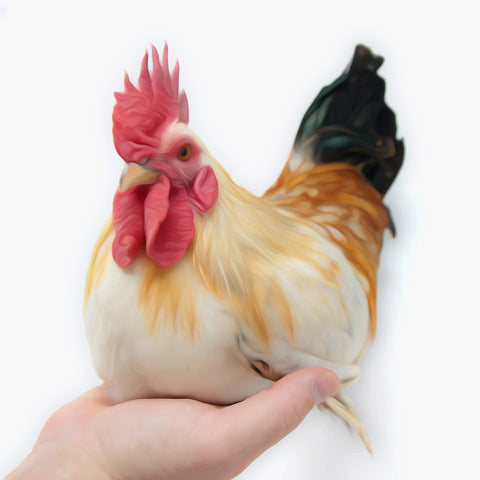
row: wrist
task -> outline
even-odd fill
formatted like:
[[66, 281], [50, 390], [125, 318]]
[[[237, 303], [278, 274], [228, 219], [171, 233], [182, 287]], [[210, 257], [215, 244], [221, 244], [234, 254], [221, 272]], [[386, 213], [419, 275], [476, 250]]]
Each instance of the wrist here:
[[50, 480], [111, 480], [113, 479], [92, 460], [86, 453], [72, 447], [64, 445], [60, 447], [55, 445], [37, 445], [33, 450], [18, 467], [7, 476], [4, 480], [42, 480], [47, 478]]

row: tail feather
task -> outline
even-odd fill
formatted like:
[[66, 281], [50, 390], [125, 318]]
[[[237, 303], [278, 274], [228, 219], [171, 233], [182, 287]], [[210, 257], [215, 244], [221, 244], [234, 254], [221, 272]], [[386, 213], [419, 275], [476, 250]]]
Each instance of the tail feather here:
[[305, 114], [298, 131], [294, 145], [294, 153], [300, 153], [317, 164], [336, 162], [344, 162], [353, 165], [380, 194], [385, 194], [402, 166], [404, 151], [403, 141], [396, 139], [396, 124], [395, 113], [384, 103], [385, 81], [375, 73], [383, 62], [383, 58], [376, 56], [366, 47], [359, 45], [356, 49], [352, 62], [344, 73], [332, 84], [322, 89]]
[[353, 429], [360, 437], [368, 451], [373, 455], [373, 452], [370, 439], [366, 429], [362, 421], [349, 405], [344, 402], [338, 397], [329, 397], [324, 404], [319, 405], [319, 408], [329, 410], [340, 417], [348, 427]]

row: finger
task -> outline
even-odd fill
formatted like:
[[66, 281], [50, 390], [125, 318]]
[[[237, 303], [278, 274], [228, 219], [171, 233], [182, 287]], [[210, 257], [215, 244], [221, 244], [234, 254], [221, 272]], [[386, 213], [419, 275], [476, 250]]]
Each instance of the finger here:
[[339, 384], [338, 378], [332, 371], [319, 367], [303, 369], [288, 375], [277, 382], [270, 388], [259, 393], [238, 404], [234, 405], [223, 410], [223, 414], [228, 416], [224, 423], [229, 429], [225, 432], [224, 445], [227, 451], [236, 451], [237, 455], [243, 456], [246, 465], [297, 427], [315, 403], [319, 403], [338, 392]]

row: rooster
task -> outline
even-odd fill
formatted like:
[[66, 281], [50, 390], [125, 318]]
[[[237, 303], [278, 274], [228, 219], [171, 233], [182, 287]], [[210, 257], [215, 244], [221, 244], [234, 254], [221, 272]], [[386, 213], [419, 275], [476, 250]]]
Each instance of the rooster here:
[[113, 137], [116, 150], [126, 163], [113, 199], [113, 210], [94, 247], [86, 281], [84, 316], [94, 366], [116, 401], [149, 397], [186, 397], [216, 404], [232, 404], [258, 392], [285, 375], [302, 367], [323, 366], [333, 370], [341, 380], [340, 394], [327, 400], [325, 406], [342, 417], [370, 447], [366, 430], [342, 389], [357, 379], [361, 371], [357, 362], [376, 330], [376, 276], [384, 229], [394, 229], [390, 214], [381, 199], [397, 175], [403, 160], [403, 142], [396, 139], [395, 115], [384, 102], [385, 82], [375, 73], [384, 60], [358, 45], [349, 67], [335, 82], [321, 90], [302, 120], [289, 157], [276, 183], [260, 198], [237, 185], [188, 126], [189, 111], [185, 92], [179, 90], [179, 66], [169, 69], [167, 45], [161, 58], [155, 47], [144, 56], [136, 88], [126, 73], [124, 92], [117, 93], [113, 116]]

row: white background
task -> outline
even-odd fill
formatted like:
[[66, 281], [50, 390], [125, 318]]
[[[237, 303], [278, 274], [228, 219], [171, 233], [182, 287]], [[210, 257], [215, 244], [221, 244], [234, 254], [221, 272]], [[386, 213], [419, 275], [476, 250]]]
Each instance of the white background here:
[[405, 165], [386, 198], [398, 229], [396, 240], [386, 233], [379, 278], [377, 341], [367, 350], [362, 361], [363, 377], [350, 393], [370, 433], [375, 454], [372, 458], [357, 439], [339, 422], [314, 410], [297, 430], [246, 470], [240, 479], [367, 479], [479, 478], [478, 352], [480, 347], [478, 206], [479, 170], [478, 16], [468, 2], [372, 1], [246, 1], [233, 3], [216, 1], [37, 1], [0, 2], [0, 206], [1, 210], [0, 369], [0, 478], [17, 465], [30, 449], [45, 419], [58, 407], [99, 382], [91, 366], [81, 315], [84, 277], [91, 249], [110, 207], [122, 164], [111, 143], [112, 91], [121, 89], [125, 69], [135, 80], [144, 51], [152, 42], [161, 49], [168, 40], [171, 60], [180, 59], [182, 83], [190, 100], [190, 124], [237, 182], [259, 194], [273, 182], [287, 156], [302, 115], [321, 86], [332, 81], [348, 64], [356, 43], [363, 42], [386, 59], [380, 73], [387, 79], [387, 101], [397, 113], [399, 133], [406, 143]]

